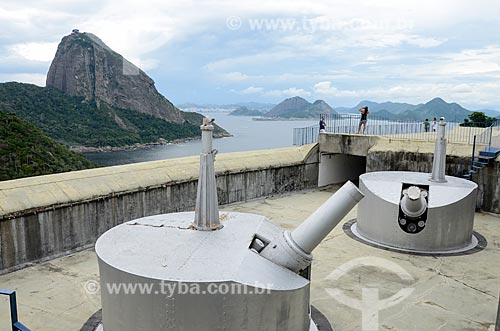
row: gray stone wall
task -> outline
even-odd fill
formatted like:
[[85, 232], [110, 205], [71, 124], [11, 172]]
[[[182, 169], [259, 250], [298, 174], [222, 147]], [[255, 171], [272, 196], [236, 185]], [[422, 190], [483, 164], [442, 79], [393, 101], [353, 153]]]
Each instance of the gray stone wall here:
[[[381, 171], [401, 171], [424, 172], [432, 173], [433, 154], [429, 153], [420, 153], [401, 151], [378, 151], [376, 152], [368, 152], [367, 156], [366, 171], [368, 172]], [[446, 159], [446, 175], [461, 177], [468, 169], [470, 165], [470, 158], [466, 157], [449, 156], [449, 154]]]
[[480, 196], [477, 198], [481, 200], [481, 209], [490, 212], [500, 214], [500, 161], [496, 161], [493, 167], [486, 167], [478, 171], [478, 173], [473, 176], [473, 180], [478, 183], [478, 187]]

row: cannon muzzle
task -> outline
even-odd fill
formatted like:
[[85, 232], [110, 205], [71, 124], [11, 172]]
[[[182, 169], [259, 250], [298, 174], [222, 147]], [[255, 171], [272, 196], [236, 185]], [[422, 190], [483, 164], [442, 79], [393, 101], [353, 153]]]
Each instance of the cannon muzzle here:
[[264, 257], [295, 272], [298, 272], [308, 267], [312, 261], [312, 252], [320, 243], [364, 196], [352, 182], [348, 181], [320, 207], [292, 232], [284, 231], [259, 253]]

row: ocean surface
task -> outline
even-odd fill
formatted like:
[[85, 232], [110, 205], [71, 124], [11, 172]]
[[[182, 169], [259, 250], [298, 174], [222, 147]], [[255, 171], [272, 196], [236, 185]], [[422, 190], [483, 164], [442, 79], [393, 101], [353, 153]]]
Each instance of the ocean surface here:
[[[221, 153], [287, 147], [293, 146], [293, 128], [300, 128], [315, 125], [318, 121], [306, 120], [308, 121], [254, 121], [251, 117], [243, 116], [231, 116], [226, 113], [208, 113], [203, 115], [215, 118], [216, 123], [231, 133], [233, 137], [214, 139], [214, 147]], [[175, 144], [154, 146], [143, 149], [120, 151], [89, 153], [83, 154], [88, 158], [97, 164], [103, 166], [109, 166], [141, 162], [198, 155], [201, 150], [201, 140], [196, 140]]]

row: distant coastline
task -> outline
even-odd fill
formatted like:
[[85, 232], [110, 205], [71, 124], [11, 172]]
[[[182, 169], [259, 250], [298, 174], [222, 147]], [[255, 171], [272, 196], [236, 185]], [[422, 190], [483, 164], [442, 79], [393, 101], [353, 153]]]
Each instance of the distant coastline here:
[[305, 121], [314, 120], [318, 120], [320, 119], [315, 117], [303, 118], [293, 118], [275, 117], [253, 117], [252, 120], [255, 121]]
[[[198, 137], [193, 137], [178, 139], [171, 141], [167, 141], [161, 138], [159, 141], [155, 142], [139, 144], [139, 143], [131, 145], [123, 146], [104, 146], [100, 147], [84, 146], [70, 146], [69, 149], [74, 152], [82, 154], [89, 153], [93, 153], [121, 151], [126, 151], [143, 149], [147, 149], [151, 147], [159, 146], [164, 145], [170, 145], [182, 143], [190, 141], [200, 140], [202, 136], [196, 136]], [[214, 138], [219, 138], [232, 137], [232, 134], [214, 134]]]

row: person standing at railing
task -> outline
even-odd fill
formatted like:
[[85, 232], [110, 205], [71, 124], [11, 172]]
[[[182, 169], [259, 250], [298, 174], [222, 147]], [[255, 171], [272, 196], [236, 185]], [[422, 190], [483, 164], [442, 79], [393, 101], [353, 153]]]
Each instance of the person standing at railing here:
[[361, 118], [359, 123], [358, 130], [357, 134], [360, 134], [361, 128], [363, 125], [363, 134], [365, 134], [366, 127], [367, 121], [367, 116], [369, 113], [368, 107], [366, 106], [361, 108], [357, 111], [361, 112]]
[[423, 123], [424, 129], [425, 132], [429, 132], [430, 130], [430, 123], [427, 117]]
[[432, 132], [436, 132], [437, 130], [437, 120], [435, 116], [432, 123]]
[[320, 128], [319, 132], [321, 132], [319, 133], [326, 132], [326, 127], [325, 116], [322, 116], [320, 121], [319, 124], [319, 130]]

